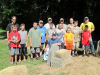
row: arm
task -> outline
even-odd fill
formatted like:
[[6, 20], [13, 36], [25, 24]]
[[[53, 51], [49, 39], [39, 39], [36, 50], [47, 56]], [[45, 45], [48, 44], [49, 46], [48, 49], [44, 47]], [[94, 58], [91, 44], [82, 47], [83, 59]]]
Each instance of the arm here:
[[49, 47], [48, 43], [45, 49], [46, 52], [48, 47]]
[[28, 44], [28, 33], [26, 31], [26, 48]]
[[73, 42], [73, 46], [74, 44], [74, 38], [72, 38]]
[[31, 38], [29, 36], [30, 47], [32, 47], [32, 45]]
[[39, 44], [41, 47], [41, 36], [39, 39]]
[[60, 43], [56, 43], [51, 45], [56, 45], [60, 46], [62, 44]]

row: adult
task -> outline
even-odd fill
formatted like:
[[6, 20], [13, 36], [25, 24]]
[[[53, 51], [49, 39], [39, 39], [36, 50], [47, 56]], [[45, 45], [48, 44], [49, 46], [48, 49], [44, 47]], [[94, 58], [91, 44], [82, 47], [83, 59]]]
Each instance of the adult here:
[[61, 23], [60, 25], [59, 23], [59, 26], [57, 30], [56, 28], [57, 38], [61, 40], [62, 44], [61, 46], [63, 50], [65, 48], [64, 45], [64, 37], [63, 37], [66, 32], [65, 28], [64, 30]]
[[74, 27], [74, 22], [73, 18], [70, 18], [70, 24], [68, 24], [66, 30], [69, 26], [71, 29], [72, 32], [72, 28]]
[[[52, 23], [52, 18], [48, 18], [48, 23], [47, 23], [43, 26], [47, 29], [51, 28], [50, 27], [50, 23]], [[53, 27], [55, 30], [55, 25], [53, 23]]]
[[37, 61], [39, 58], [40, 51], [41, 41], [41, 33], [39, 29], [37, 29], [37, 22], [33, 22], [33, 26], [29, 31], [28, 38], [29, 36], [30, 45], [31, 57], [31, 61], [33, 61], [33, 54], [37, 55], [36, 56]]
[[[9, 36], [10, 31], [11, 32], [12, 32], [11, 27], [12, 25], [16, 25], [18, 32], [20, 29], [19, 24], [16, 23], [17, 16], [16, 18], [16, 16], [12, 16], [11, 21], [12, 22], [8, 24], [6, 28], [7, 34], [7, 40]], [[10, 43], [8, 39], [8, 41], [9, 53], [9, 59], [11, 63], [11, 59], [10, 48]]]
[[65, 29], [66, 31], [66, 26], [68, 25], [64, 24], [64, 19], [62, 18], [60, 18], [60, 22], [61, 23], [56, 25], [56, 29], [60, 28], [59, 27], [59, 25], [61, 24], [64, 30]]
[[[55, 50], [52, 50], [52, 51], [50, 49], [52, 45], [57, 45], [60, 46], [61, 45], [61, 42], [60, 39], [57, 38], [57, 34], [54, 32], [54, 33], [52, 33], [52, 38], [49, 41], [46, 47], [45, 50], [44, 50], [45, 52], [44, 52], [44, 61], [47, 61], [47, 63], [50, 63], [51, 57], [52, 54], [51, 53], [54, 53]], [[60, 48], [60, 47], [59, 47]], [[47, 60], [48, 60], [48, 61]]]
[[42, 55], [42, 51], [45, 41], [46, 32], [46, 28], [43, 26], [43, 21], [41, 19], [39, 22], [39, 26], [36, 27], [40, 30], [41, 34], [41, 42], [40, 53], [40, 57]]
[[[88, 17], [86, 17], [85, 16], [84, 21], [85, 22], [81, 23], [80, 28], [83, 30], [81, 31], [85, 30], [85, 25], [88, 25], [88, 32], [89, 30], [91, 34], [95, 29], [94, 24], [91, 22], [90, 22]], [[90, 40], [91, 50], [93, 54], [94, 57], [95, 55], [94, 44], [93, 45], [92, 36]]]

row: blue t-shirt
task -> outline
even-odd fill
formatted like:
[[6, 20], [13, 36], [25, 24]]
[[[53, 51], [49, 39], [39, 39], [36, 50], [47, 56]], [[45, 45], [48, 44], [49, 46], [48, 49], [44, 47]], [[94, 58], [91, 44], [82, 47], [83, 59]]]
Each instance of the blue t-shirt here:
[[61, 43], [61, 40], [57, 38], [54, 40], [51, 38], [48, 43], [50, 49], [51, 47], [51, 45], [57, 43]]
[[40, 27], [38, 26], [36, 27], [40, 30], [41, 34], [41, 43], [44, 43], [45, 41], [46, 32], [46, 28], [44, 26]]

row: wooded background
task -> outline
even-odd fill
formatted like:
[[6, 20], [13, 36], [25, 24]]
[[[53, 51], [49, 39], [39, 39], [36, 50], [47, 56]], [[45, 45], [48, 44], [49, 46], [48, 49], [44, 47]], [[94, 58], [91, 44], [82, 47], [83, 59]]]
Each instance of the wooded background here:
[[26, 30], [28, 30], [32, 27], [32, 23], [35, 21], [43, 20], [45, 24], [47, 22], [47, 18], [50, 17], [54, 18], [53, 19], [53, 22], [55, 25], [59, 23], [59, 19], [62, 18], [66, 19], [65, 20], [65, 23], [68, 24], [69, 22], [69, 18], [74, 18], [74, 20], [78, 20], [79, 22], [79, 27], [81, 23], [82, 23], [85, 16], [88, 16], [91, 22], [92, 21], [94, 24], [96, 29], [93, 33], [93, 40], [99, 40], [100, 36], [99, 37], [100, 27], [100, 0], [0, 0], [0, 28], [1, 26], [4, 30], [5, 29], [8, 23], [11, 22], [11, 18], [13, 15], [17, 16], [17, 22], [18, 24], [25, 23], [26, 25]]

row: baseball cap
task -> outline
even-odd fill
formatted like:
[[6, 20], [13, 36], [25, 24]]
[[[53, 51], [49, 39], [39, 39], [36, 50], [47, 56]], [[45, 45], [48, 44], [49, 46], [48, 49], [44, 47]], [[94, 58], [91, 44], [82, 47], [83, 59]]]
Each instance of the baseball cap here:
[[52, 36], [56, 36], [57, 34], [58, 33], [54, 32], [53, 31]]
[[85, 17], [84, 20], [89, 19], [88, 17]]
[[65, 20], [62, 18], [60, 18], [60, 20]]
[[48, 20], [48, 21], [53, 19], [49, 17]]
[[39, 23], [43, 23], [42, 19], [41, 21], [40, 19]]

